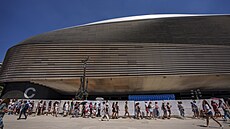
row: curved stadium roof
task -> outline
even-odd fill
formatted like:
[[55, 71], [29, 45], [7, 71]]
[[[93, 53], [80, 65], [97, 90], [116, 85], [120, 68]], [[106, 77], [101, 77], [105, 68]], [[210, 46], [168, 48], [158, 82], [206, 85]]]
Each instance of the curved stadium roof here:
[[[226, 44], [230, 44], [227, 42], [229, 37], [228, 32], [230, 26], [224, 26], [228, 24], [228, 19], [229, 15], [211, 15], [207, 14], [197, 15], [173, 14], [163, 14], [159, 15], [148, 15], [119, 18], [86, 24], [83, 25], [70, 27], [52, 31], [38, 35], [32, 37], [20, 43], [40, 43], [63, 42], [84, 43], [91, 42], [89, 43], [108, 42], [132, 42], [147, 43], [151, 42], [164, 43], [187, 43], [185, 44], [194, 43], [198, 43], [205, 42], [209, 44], [219, 44], [217, 45]], [[221, 41], [217, 38], [221, 37]]]
[[115, 18], [107, 20], [104, 20], [96, 22], [89, 23], [81, 25], [73, 26], [65, 28], [59, 29], [58, 30], [66, 29], [76, 27], [91, 25], [102, 24], [107, 23], [124, 22], [128, 21], [143, 20], [152, 19], [169, 18], [185, 17], [200, 16], [216, 16], [227, 15], [225, 14], [150, 14], [152, 15], [148, 15], [132, 16], [119, 18]]

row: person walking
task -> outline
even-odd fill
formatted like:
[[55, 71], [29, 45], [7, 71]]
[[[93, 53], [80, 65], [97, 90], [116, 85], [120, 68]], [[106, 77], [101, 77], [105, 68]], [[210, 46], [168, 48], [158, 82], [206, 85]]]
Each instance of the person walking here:
[[47, 108], [46, 101], [44, 101], [42, 108], [42, 115], [46, 114], [47, 110]]
[[34, 101], [30, 101], [29, 106], [29, 115], [32, 115], [34, 110]]
[[184, 118], [185, 116], [184, 109], [183, 105], [181, 101], [178, 102], [178, 107], [181, 117]]
[[101, 117], [101, 103], [99, 102], [97, 106], [97, 115], [95, 116], [100, 117]]
[[119, 107], [118, 102], [116, 102], [115, 107], [115, 119], [118, 119], [119, 115]]
[[222, 129], [223, 127], [213, 116], [213, 114], [211, 110], [211, 107], [206, 100], [203, 100], [202, 102], [202, 106], [204, 111], [206, 115], [206, 127], [210, 126], [209, 125], [209, 118], [212, 118]]
[[52, 102], [53, 101], [49, 101], [48, 106], [48, 110], [46, 114], [46, 115], [51, 114]]
[[7, 111], [8, 104], [10, 103], [10, 99], [3, 99], [5, 100], [1, 100], [0, 103], [0, 129], [3, 129], [4, 128], [3, 119], [4, 116]]
[[106, 118], [108, 122], [109, 120], [109, 105], [107, 103], [106, 105], [104, 101], [103, 103], [103, 107], [102, 112], [103, 114], [101, 118], [101, 121], [105, 120], [103, 119]]
[[154, 108], [155, 106], [154, 111], [154, 116], [155, 118], [159, 118], [159, 109], [158, 102], [155, 102], [155, 104]]
[[128, 102], [126, 100], [125, 105], [124, 109], [125, 107], [125, 112], [124, 116], [125, 118], [128, 113], [128, 117], [130, 117], [128, 109]]
[[70, 109], [69, 105], [70, 107], [69, 102], [67, 102], [66, 104], [65, 102], [64, 108], [64, 112], [63, 117], [65, 117], [69, 115], [69, 107]]
[[195, 103], [197, 102], [195, 101], [189, 103], [191, 103], [192, 112], [194, 113], [193, 117], [195, 118], [199, 118], [199, 112], [198, 107]]
[[116, 110], [115, 103], [114, 101], [112, 104], [112, 114], [111, 118], [114, 119], [115, 119]]
[[149, 114], [148, 103], [146, 101], [145, 104], [146, 117], [147, 118]]
[[222, 109], [224, 113], [224, 121], [228, 121], [227, 120], [228, 117], [230, 120], [230, 110], [227, 104], [225, 103], [221, 100], [219, 100], [219, 108], [223, 108]]
[[59, 113], [59, 102], [56, 101], [54, 107], [54, 116], [57, 117]]
[[37, 115], [41, 115], [42, 113], [43, 102], [42, 99], [39, 103], [38, 101], [37, 108]]
[[230, 106], [230, 99], [229, 97], [226, 101], [226, 104], [229, 108]]
[[138, 118], [138, 114], [137, 105], [139, 103], [135, 103], [134, 108], [134, 118], [138, 119], [136, 118]]
[[79, 102], [75, 102], [73, 110], [74, 110], [74, 114], [73, 112], [72, 117], [78, 117], [79, 111]]
[[40, 102], [37, 102], [35, 114], [40, 115]]
[[90, 111], [89, 116], [92, 117], [93, 115], [93, 106], [92, 102], [90, 102], [89, 107], [89, 113]]
[[70, 108], [69, 115], [72, 115], [73, 117], [74, 111], [74, 98], [72, 98], [72, 101], [70, 103]]
[[23, 102], [22, 101], [21, 99], [19, 102], [19, 99], [16, 103], [16, 113], [14, 114], [20, 114], [20, 110]]
[[171, 117], [171, 107], [172, 107], [169, 103], [168, 101], [166, 106], [168, 113], [168, 117], [166, 118], [170, 119]]
[[27, 118], [27, 114], [26, 113], [29, 107], [29, 103], [28, 105], [27, 101], [23, 101], [25, 102], [22, 104], [21, 110], [19, 116], [20, 117], [16, 119], [18, 120], [22, 119], [21, 118], [22, 113], [25, 117], [26, 120]]
[[85, 109], [86, 111], [85, 107], [86, 103], [83, 103], [81, 107], [81, 117], [85, 118], [86, 114], [84, 113], [86, 113]]
[[163, 101], [161, 108], [163, 112], [163, 114], [162, 119], [168, 118], [167, 117], [167, 110], [165, 105]]
[[93, 106], [93, 118], [95, 118], [97, 113], [97, 103], [95, 102]]
[[211, 105], [214, 111], [214, 114], [215, 118], [221, 117], [222, 116], [218, 108], [218, 104], [212, 100], [211, 101]]
[[146, 117], [150, 119], [153, 118], [153, 108], [151, 100], [148, 105], [149, 115], [149, 117]]
[[139, 105], [139, 103], [138, 101], [135, 105], [135, 117], [136, 119], [140, 119], [140, 116], [142, 119], [143, 116], [141, 114], [141, 109]]

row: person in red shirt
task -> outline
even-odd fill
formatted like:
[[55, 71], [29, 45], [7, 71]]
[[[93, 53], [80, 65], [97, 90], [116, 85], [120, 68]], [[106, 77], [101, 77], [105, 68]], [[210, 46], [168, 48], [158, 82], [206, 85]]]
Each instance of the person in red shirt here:
[[218, 108], [218, 104], [212, 100], [211, 101], [211, 105], [214, 111], [214, 116], [215, 118], [220, 117], [221, 117], [221, 114]]

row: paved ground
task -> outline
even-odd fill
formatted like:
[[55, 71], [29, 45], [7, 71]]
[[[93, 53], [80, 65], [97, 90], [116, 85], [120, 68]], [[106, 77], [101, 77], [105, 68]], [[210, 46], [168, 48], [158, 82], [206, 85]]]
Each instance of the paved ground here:
[[[5, 128], [3, 129], [154, 129], [206, 129], [206, 127], [201, 127], [205, 124], [205, 120], [196, 119], [192, 119], [188, 118], [184, 120], [180, 119], [173, 118], [169, 120], [160, 120], [162, 119], [153, 120], [141, 119], [143, 120], [127, 119], [122, 119], [122, 118], [115, 120], [105, 121], [101, 121], [100, 122], [98, 118], [91, 119], [93, 118], [79, 118], [61, 117], [43, 116], [37, 116], [35, 117], [29, 116], [27, 120], [21, 119], [23, 120], [17, 120], [17, 116], [11, 116], [5, 115], [4, 120]], [[230, 129], [230, 121], [226, 122], [220, 121], [224, 125], [224, 129]], [[211, 121], [209, 129], [210, 128], [219, 128], [219, 127], [214, 121], [210, 120]]]

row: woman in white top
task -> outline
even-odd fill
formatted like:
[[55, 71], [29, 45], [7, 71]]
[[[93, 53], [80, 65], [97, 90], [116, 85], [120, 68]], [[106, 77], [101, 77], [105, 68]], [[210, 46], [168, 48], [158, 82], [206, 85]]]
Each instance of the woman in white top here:
[[209, 117], [213, 119], [216, 123], [220, 125], [220, 127], [222, 127], [223, 129], [223, 127], [213, 116], [213, 114], [211, 110], [211, 107], [206, 100], [203, 100], [202, 105], [204, 111], [206, 115], [206, 123], [207, 121], [206, 125], [207, 123], [206, 127], [210, 126], [209, 125]]
[[148, 108], [149, 112], [149, 117], [150, 119], [153, 118], [153, 109], [152, 102], [149, 102]]

